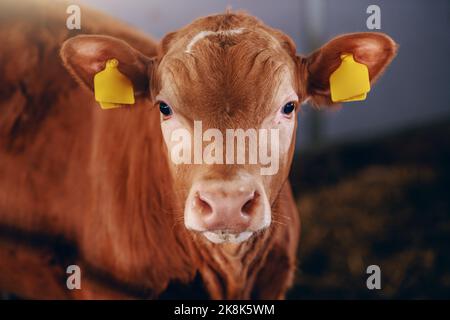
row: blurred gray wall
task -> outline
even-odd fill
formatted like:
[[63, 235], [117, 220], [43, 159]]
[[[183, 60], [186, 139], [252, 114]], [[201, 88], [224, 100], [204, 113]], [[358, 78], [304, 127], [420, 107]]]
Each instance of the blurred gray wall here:
[[185, 0], [83, 0], [89, 5], [100, 9], [131, 24], [160, 39], [165, 34], [187, 24], [195, 18], [209, 14], [223, 12], [228, 5], [235, 9], [243, 9], [260, 18], [266, 23], [282, 30], [293, 38], [297, 44], [299, 53], [305, 54], [310, 52], [333, 37], [342, 33], [366, 31], [367, 8], [371, 3], [381, 7], [381, 31], [393, 37], [400, 46], [399, 54], [388, 70], [369, 94], [367, 100], [360, 102], [347, 103], [339, 112], [317, 112], [305, 107], [300, 115], [298, 143], [303, 147], [333, 143], [345, 140], [362, 139], [450, 117], [450, 0], [397, 0], [393, 1], [337, 0]]

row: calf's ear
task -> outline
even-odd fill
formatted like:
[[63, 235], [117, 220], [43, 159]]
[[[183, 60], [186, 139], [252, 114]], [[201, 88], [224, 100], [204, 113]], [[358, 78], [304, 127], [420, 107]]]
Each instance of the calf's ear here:
[[341, 63], [341, 54], [353, 54], [354, 60], [367, 66], [369, 73], [370, 83], [373, 84], [390, 63], [395, 56], [397, 51], [397, 44], [388, 36], [382, 33], [376, 33], [368, 32], [366, 33], [356, 33], [343, 35], [333, 39], [309, 56], [302, 59], [302, 68], [301, 73], [306, 75], [306, 93], [314, 105], [329, 105], [333, 104], [330, 93], [330, 86], [329, 79], [331, 74], [338, 68]]
[[148, 92], [149, 88], [149, 70], [153, 61], [148, 57], [139, 52], [124, 41], [110, 36], [90, 35], [79, 35], [65, 41], [62, 46], [60, 52], [61, 57], [65, 66], [78, 82], [93, 90], [94, 86], [94, 78], [95, 74], [103, 70], [107, 61], [113, 58], [117, 59], [119, 63], [118, 67], [119, 71], [125, 75], [132, 82], [135, 96], [141, 96]]

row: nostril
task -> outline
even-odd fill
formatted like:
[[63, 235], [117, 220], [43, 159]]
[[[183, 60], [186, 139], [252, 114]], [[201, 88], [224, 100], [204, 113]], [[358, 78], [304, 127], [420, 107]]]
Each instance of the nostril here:
[[214, 211], [213, 210], [210, 204], [197, 193], [195, 196], [194, 200], [193, 207], [197, 209], [199, 213], [204, 214], [210, 214]]
[[253, 215], [255, 212], [256, 208], [258, 205], [260, 196], [258, 192], [255, 191], [250, 198], [250, 199], [245, 202], [241, 209], [241, 212], [246, 215]]

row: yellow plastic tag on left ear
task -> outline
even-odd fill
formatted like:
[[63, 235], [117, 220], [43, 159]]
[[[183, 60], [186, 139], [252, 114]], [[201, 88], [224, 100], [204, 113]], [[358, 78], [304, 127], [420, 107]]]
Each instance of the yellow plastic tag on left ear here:
[[329, 80], [330, 82], [331, 98], [333, 102], [347, 102], [352, 101], [365, 100], [368, 92], [370, 91], [370, 82], [368, 69], [366, 65], [359, 63], [355, 61], [352, 54], [343, 54], [341, 57], [342, 61], [340, 66], [332, 73]]
[[118, 70], [119, 63], [117, 59], [111, 59], [106, 62], [105, 69], [97, 73], [94, 77], [94, 86], [95, 100], [100, 103], [101, 109], [107, 109], [116, 108], [123, 104], [133, 104], [135, 103], [133, 86], [130, 80]]

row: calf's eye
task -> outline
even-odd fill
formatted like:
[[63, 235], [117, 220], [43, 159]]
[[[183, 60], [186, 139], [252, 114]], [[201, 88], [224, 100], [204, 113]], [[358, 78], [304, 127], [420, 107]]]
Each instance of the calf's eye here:
[[281, 112], [285, 115], [290, 115], [295, 109], [295, 103], [293, 102], [289, 102], [283, 106], [281, 110]]
[[164, 102], [160, 102], [159, 105], [160, 112], [162, 113], [164, 117], [170, 117], [172, 114], [173, 113], [171, 107], [165, 103]]

